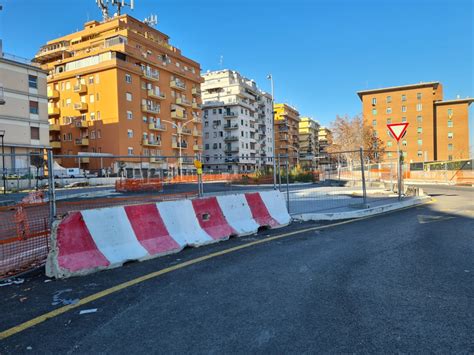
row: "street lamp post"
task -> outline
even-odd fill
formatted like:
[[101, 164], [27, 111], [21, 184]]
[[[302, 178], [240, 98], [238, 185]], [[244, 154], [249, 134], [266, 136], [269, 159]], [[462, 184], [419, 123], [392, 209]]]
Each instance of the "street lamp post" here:
[[266, 78], [270, 80], [271, 86], [271, 90], [272, 100], [271, 105], [272, 103], [272, 130], [273, 134], [272, 141], [272, 152], [273, 158], [272, 156], [273, 168], [273, 180], [274, 190], [276, 190], [276, 170], [275, 149], [275, 131], [274, 133], [275, 128], [275, 124], [274, 122], [275, 118], [274, 103], [275, 103], [274, 98], [274, 83], [272, 74], [269, 74]]
[[182, 131], [183, 129], [188, 123], [196, 121], [194, 117], [193, 119], [187, 121], [182, 124], [180, 123], [177, 124], [174, 122], [166, 120], [161, 120], [162, 122], [166, 122], [171, 124], [173, 127], [177, 129], [178, 142], [179, 154], [179, 175], [181, 178], [182, 174], [182, 143], [181, 139], [182, 135]]
[[1, 143], [2, 151], [2, 170], [3, 188], [3, 193], [6, 194], [6, 181], [5, 170], [6, 172], [5, 165], [5, 161], [4, 142], [5, 130], [0, 130]]

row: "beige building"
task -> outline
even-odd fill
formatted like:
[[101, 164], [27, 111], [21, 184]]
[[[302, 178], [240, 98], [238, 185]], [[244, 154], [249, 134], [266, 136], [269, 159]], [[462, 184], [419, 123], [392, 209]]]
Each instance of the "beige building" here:
[[309, 117], [301, 117], [299, 124], [299, 145], [300, 165], [305, 168], [310, 169], [314, 169], [317, 165], [317, 158], [319, 154], [319, 148], [318, 137], [320, 124]]
[[331, 160], [327, 150], [328, 148], [332, 143], [333, 142], [332, 137], [332, 133], [328, 128], [324, 127], [320, 127], [318, 132], [319, 154], [319, 158], [318, 160], [320, 165], [323, 164], [329, 164]]
[[[43, 153], [43, 149], [49, 145], [49, 138], [46, 85], [46, 73], [37, 66], [24, 59], [3, 53], [0, 41], [0, 133], [4, 134], [5, 167], [8, 174], [29, 174], [30, 163], [29, 156], [32, 153]], [[0, 159], [0, 167], [2, 164], [2, 159]]]

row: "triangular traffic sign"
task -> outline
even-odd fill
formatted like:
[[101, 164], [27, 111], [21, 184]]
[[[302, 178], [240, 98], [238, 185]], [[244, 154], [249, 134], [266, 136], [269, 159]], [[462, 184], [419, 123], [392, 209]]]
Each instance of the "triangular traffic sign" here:
[[399, 123], [387, 124], [387, 126], [390, 131], [394, 137], [397, 141], [397, 143], [404, 134], [405, 133], [409, 123], [405, 123], [407, 122], [403, 123]]

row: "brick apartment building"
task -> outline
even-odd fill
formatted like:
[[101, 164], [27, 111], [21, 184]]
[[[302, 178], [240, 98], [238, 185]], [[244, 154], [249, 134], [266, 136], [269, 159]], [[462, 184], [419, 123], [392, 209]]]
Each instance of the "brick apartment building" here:
[[[468, 125], [469, 115], [469, 106], [474, 100], [470, 98], [450, 100], [443, 101], [443, 92], [441, 82], [427, 82], [416, 84], [360, 91], [357, 93], [362, 102], [362, 110], [365, 121], [373, 126], [378, 137], [384, 142], [387, 151], [397, 149], [396, 140], [391, 137], [386, 125], [390, 123], [409, 122], [407, 134], [401, 139], [401, 148], [406, 162], [417, 162], [443, 160], [453, 160], [469, 158], [469, 129]], [[388, 151], [385, 158], [394, 158], [394, 154]]]
[[300, 151], [299, 140], [299, 128], [300, 116], [296, 108], [284, 103], [274, 103], [274, 109], [275, 113], [274, 122], [275, 148], [276, 156], [288, 157], [290, 167], [295, 167], [299, 162], [299, 155]]

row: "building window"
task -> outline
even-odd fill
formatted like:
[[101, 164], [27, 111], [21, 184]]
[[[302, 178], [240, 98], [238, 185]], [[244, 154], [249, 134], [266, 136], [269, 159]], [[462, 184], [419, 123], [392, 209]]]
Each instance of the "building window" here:
[[128, 101], [132, 101], [132, 93], [127, 92], [126, 95], [126, 100]]
[[97, 120], [100, 120], [100, 111], [97, 111], [96, 116], [97, 114]]
[[418, 112], [422, 111], [422, 104], [420, 103], [419, 102], [416, 106], [416, 111]]
[[66, 100], [66, 105], [64, 106], [69, 107], [71, 106], [71, 100], [72, 99], [68, 98]]
[[376, 126], [377, 125], [377, 121], [375, 120], [373, 120], [372, 123], [373, 126]]
[[128, 147], [128, 154], [129, 156], [133, 155], [133, 147]]
[[391, 118], [388, 118], [387, 120], [387, 124], [391, 124], [392, 122]]
[[453, 126], [453, 121], [452, 120], [448, 120], [447, 125], [447, 127], [452, 128]]
[[417, 155], [418, 157], [422, 157], [423, 156], [423, 152], [421, 151], [417, 151]]
[[422, 121], [422, 116], [418, 115], [417, 118], [417, 123], [421, 124], [423, 120]]
[[39, 109], [38, 102], [36, 101], [29, 101], [29, 110], [30, 114], [37, 114], [39, 113]]
[[392, 101], [392, 97], [391, 96], [387, 96], [386, 101], [387, 103], [391, 103]]
[[373, 108], [372, 111], [372, 113], [374, 116], [377, 115], [377, 109]]
[[448, 151], [452, 151], [453, 149], [453, 145], [454, 144], [450, 143], [448, 145]]
[[132, 111], [127, 111], [127, 119], [131, 120], [132, 118], [133, 120], [133, 115]]
[[377, 98], [372, 98], [372, 105], [376, 105], [377, 103]]
[[90, 103], [94, 103], [95, 99], [95, 95], [91, 94], [89, 97], [89, 101]]
[[205, 144], [205, 149], [208, 150], [209, 150], [209, 144]]
[[132, 83], [132, 76], [129, 74], [125, 74], [125, 79], [126, 83]]
[[422, 93], [417, 93], [417, 99], [420, 100], [422, 99]]
[[90, 120], [93, 121], [95, 120], [95, 114], [96, 113], [92, 112], [90, 114]]
[[453, 114], [453, 109], [449, 109], [447, 110], [448, 114], [448, 117], [451, 118]]
[[453, 137], [453, 133], [452, 132], [448, 132], [448, 139], [452, 139]]
[[97, 130], [97, 138], [100, 139], [101, 137], [101, 130], [99, 130], [101, 129]]
[[422, 139], [418, 139], [417, 142], [418, 146], [422, 146]]
[[401, 109], [402, 112], [407, 112], [407, 107], [406, 106], [402, 106]]
[[90, 138], [93, 139], [97, 138], [96, 137], [95, 130], [92, 130], [90, 134]]
[[389, 114], [393, 113], [392, 112], [392, 108], [391, 107], [387, 107], [386, 109], [386, 113]]
[[31, 75], [29, 75], [28, 78], [28, 83], [30, 88], [38, 89], [37, 88], [37, 78], [38, 80], [37, 76]]
[[94, 84], [94, 76], [89, 76], [88, 79], [88, 83], [90, 84]]
[[454, 160], [453, 159], [452, 155], [448, 155], [448, 160], [450, 161]]
[[69, 81], [67, 81], [65, 86], [66, 90], [70, 90], [71, 86]]
[[402, 117], [402, 122], [406, 122], [407, 120], [407, 118], [406, 117]]
[[406, 101], [406, 95], [401, 95], [401, 101]]
[[133, 138], [133, 130], [132, 129], [128, 129], [127, 132], [128, 139], [129, 138]]
[[387, 143], [387, 147], [392, 147], [393, 144], [392, 141], [388, 141]]
[[40, 134], [39, 127], [30, 127], [30, 136], [31, 140], [39, 140], [40, 138]]
[[390, 159], [392, 156], [392, 152], [388, 152], [387, 155]]
[[407, 146], [407, 142], [408, 141], [404, 140], [402, 141], [402, 145], [406, 147]]
[[418, 127], [417, 129], [417, 133], [420, 134], [422, 133], [422, 127]]

